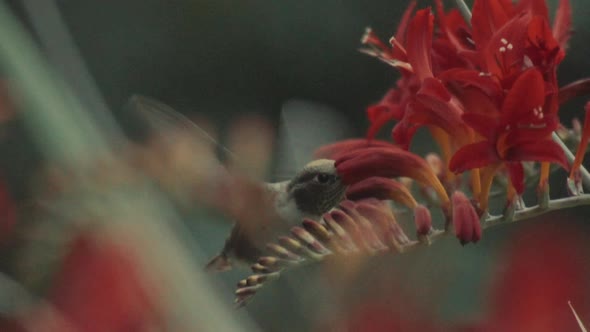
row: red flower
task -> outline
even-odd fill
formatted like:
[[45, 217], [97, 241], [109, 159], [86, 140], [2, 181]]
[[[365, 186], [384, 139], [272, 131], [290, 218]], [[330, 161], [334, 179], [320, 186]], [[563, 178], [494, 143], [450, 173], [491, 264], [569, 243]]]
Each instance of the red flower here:
[[[502, 89], [508, 89], [525, 68], [534, 66], [541, 71], [546, 82], [552, 85], [547, 91], [557, 92], [555, 68], [564, 57], [563, 47], [567, 44], [571, 28], [569, 1], [561, 1], [553, 28], [549, 27], [548, 11], [544, 0], [524, 0], [515, 6], [508, 0], [478, 0], [474, 2], [472, 23], [473, 29], [469, 27], [456, 10], [445, 13], [440, 0], [437, 3], [438, 22], [443, 32], [433, 36], [433, 17], [428, 8], [416, 12], [413, 18], [409, 19], [414, 3], [407, 9], [399, 29], [392, 41], [397, 46], [381, 55], [410, 65], [401, 67], [403, 76], [397, 83], [397, 88], [389, 91], [381, 102], [370, 107], [367, 111], [371, 125], [367, 135], [371, 139], [386, 122], [395, 119], [400, 121], [394, 130], [394, 139], [406, 148], [417, 126], [434, 123], [447, 131], [457, 135], [455, 131], [460, 124], [458, 119], [448, 121], [452, 126], [436, 123], [441, 117], [461, 115], [461, 108], [450, 94], [431, 79], [451, 69], [469, 69], [491, 75], [500, 83]], [[372, 38], [365, 38], [372, 45], [384, 45], [371, 33]], [[548, 105], [544, 109], [549, 113], [556, 112], [555, 106]], [[407, 112], [414, 114], [414, 119], [408, 119]], [[429, 109], [436, 114], [423, 114]]]
[[380, 140], [356, 139], [347, 139], [349, 140], [344, 140], [334, 143], [325, 145], [321, 147], [314, 152], [314, 158], [319, 159], [338, 159], [342, 155], [350, 152], [356, 150], [358, 150], [370, 147], [389, 147], [397, 150], [397, 146], [389, 142], [384, 141]]
[[502, 273], [497, 276], [491, 292], [490, 311], [486, 331], [533, 331], [537, 332], [554, 331], [581, 331], [568, 305], [570, 301], [587, 327], [590, 308], [588, 297], [588, 270], [585, 265], [588, 255], [586, 239], [580, 236], [583, 232], [569, 228], [557, 219], [553, 224], [541, 223], [527, 227], [518, 235], [508, 241], [509, 245], [502, 260]]
[[72, 245], [69, 253], [64, 260], [62, 268], [56, 276], [55, 285], [50, 293], [49, 299], [68, 321], [81, 331], [148, 331], [157, 320], [153, 299], [146, 290], [145, 285], [130, 257], [119, 247], [112, 243], [97, 242], [93, 238], [86, 236], [80, 236]]
[[483, 141], [467, 145], [458, 150], [450, 161], [449, 167], [454, 172], [462, 172], [469, 169], [491, 166], [496, 169], [502, 164], [507, 163], [510, 173], [512, 183], [519, 194], [523, 192], [524, 188], [521, 161], [542, 161], [558, 163], [567, 170], [568, 164], [562, 149], [552, 141], [550, 134], [557, 128], [558, 122], [554, 115], [545, 115], [542, 108], [545, 100], [545, 85], [541, 73], [535, 69], [530, 69], [520, 76], [506, 96], [500, 110], [492, 113], [465, 113], [462, 118], [467, 124], [483, 137]]
[[374, 56], [400, 70], [403, 76], [397, 83], [397, 89], [393, 89], [388, 92], [379, 103], [369, 107], [367, 110], [367, 115], [371, 124], [368, 131], [367, 136], [370, 139], [374, 137], [384, 124], [394, 119], [399, 121], [403, 116], [406, 105], [417, 88], [417, 82], [413, 73], [413, 67], [407, 62], [408, 57], [404, 46], [406, 42], [406, 32], [409, 21], [416, 5], [416, 1], [412, 1], [404, 13], [395, 35], [390, 41], [393, 47], [390, 47], [381, 42], [371, 29], [367, 30], [362, 40], [363, 44], [369, 46], [369, 49], [362, 50], [363, 52]]
[[443, 205], [448, 205], [449, 199], [444, 188], [436, 175], [425, 161], [417, 155], [394, 146], [389, 147], [371, 147], [352, 151], [342, 155], [334, 162], [338, 173], [342, 180], [346, 184], [353, 184], [375, 176], [388, 178], [404, 176], [409, 177], [425, 185], [433, 188], [436, 192]]
[[346, 197], [351, 200], [356, 201], [368, 198], [375, 198], [385, 200], [391, 200], [402, 204], [411, 209], [416, 208], [418, 204], [406, 186], [392, 179], [380, 177], [371, 177], [351, 185], [346, 192]]

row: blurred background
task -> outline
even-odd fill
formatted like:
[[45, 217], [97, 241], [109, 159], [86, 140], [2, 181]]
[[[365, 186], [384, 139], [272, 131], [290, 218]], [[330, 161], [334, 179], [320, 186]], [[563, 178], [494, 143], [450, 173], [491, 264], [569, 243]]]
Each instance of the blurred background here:
[[[245, 161], [247, 174], [262, 180], [284, 179], [293, 173], [314, 147], [339, 138], [363, 136], [367, 124], [364, 109], [380, 98], [399, 76], [393, 69], [356, 51], [365, 27], [370, 26], [385, 41], [395, 32], [399, 18], [409, 1], [319, 1], [301, 0], [263, 1], [142, 0], [116, 1], [62, 0], [54, 3], [72, 40], [78, 60], [60, 56], [60, 42], [52, 44], [36, 17], [42, 17], [47, 5], [36, 6], [35, 1], [6, 1], [49, 62], [87, 106], [93, 107], [92, 85], [79, 84], [79, 75], [69, 72], [80, 58], [108, 110], [128, 135], [141, 142], [137, 119], [125, 112], [123, 107], [131, 95], [140, 94], [156, 98], [191, 118]], [[589, 208], [579, 208], [545, 216], [542, 220], [490, 229], [478, 244], [462, 247], [452, 237], [408, 255], [376, 257], [362, 262], [335, 262], [293, 270], [261, 291], [245, 309], [224, 311], [215, 319], [231, 316], [263, 331], [385, 331], [474, 330], [481, 328], [513, 326], [515, 331], [563, 331], [577, 326], [566, 301], [571, 300], [582, 319], [590, 324], [590, 240]], [[19, 99], [5, 89], [0, 99], [4, 110], [0, 115], [0, 179], [6, 198], [0, 197], [0, 204], [13, 206], [14, 225], [2, 226], [24, 236], [26, 240], [5, 240], [0, 255], [3, 274], [23, 284], [29, 293], [64, 303], [79, 303], [62, 299], [71, 282], [61, 276], [68, 249], [31, 248], [64, 229], [31, 232], [31, 197], [39, 195], [39, 180], [47, 191], [64, 186], [67, 175], [55, 173], [22, 121]], [[232, 222], [215, 211], [184, 201], [179, 211], [191, 263], [199, 269], [222, 247]], [[590, 11], [585, 0], [573, 0], [575, 33], [558, 75], [563, 85], [590, 75]], [[249, 273], [245, 268], [220, 275], [209, 275], [193, 281], [225, 309], [232, 307], [234, 284]], [[584, 98], [570, 103], [561, 112], [563, 123], [569, 126], [573, 117], [583, 117]], [[565, 196], [565, 174], [556, 173], [551, 187], [554, 197]], [[435, 147], [424, 137], [420, 137], [412, 149], [423, 155]], [[14, 301], [3, 305], [3, 313], [9, 318], [14, 312]], [[173, 178], [183, 167], [161, 170]], [[172, 152], [171, 159], [192, 151], [188, 148]], [[74, 248], [88, 248], [76, 239]], [[418, 1], [420, 8], [431, 4], [427, 1]], [[382, 137], [388, 139], [388, 130], [383, 130]], [[0, 64], [0, 70], [8, 72], [5, 64]], [[455, 1], [444, 1], [449, 8]], [[191, 162], [200, 162], [197, 154]], [[557, 1], [549, 1], [553, 9]]]

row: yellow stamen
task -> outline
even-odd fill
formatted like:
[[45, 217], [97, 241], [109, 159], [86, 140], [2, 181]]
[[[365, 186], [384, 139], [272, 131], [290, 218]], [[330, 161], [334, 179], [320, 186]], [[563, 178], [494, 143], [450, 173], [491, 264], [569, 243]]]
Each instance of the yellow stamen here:
[[539, 187], [543, 187], [548, 181], [550, 170], [550, 163], [548, 162], [542, 162], [541, 165], [540, 174]]
[[481, 194], [481, 189], [482, 191], [481, 184], [481, 174], [480, 169], [474, 169], [472, 170], [471, 171], [471, 183], [474, 199], [478, 199]]

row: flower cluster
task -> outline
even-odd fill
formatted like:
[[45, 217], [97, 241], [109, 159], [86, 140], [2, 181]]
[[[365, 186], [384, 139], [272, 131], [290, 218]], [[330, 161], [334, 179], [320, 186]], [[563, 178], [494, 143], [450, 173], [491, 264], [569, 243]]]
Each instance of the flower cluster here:
[[[508, 0], [475, 0], [469, 21], [458, 9], [444, 10], [442, 1], [436, 0], [435, 14], [431, 8], [416, 10], [416, 1], [412, 2], [405, 12], [395, 35], [386, 43], [382, 42], [371, 29], [367, 29], [362, 41], [365, 47], [362, 51], [379, 59], [397, 69], [401, 75], [395, 87], [389, 90], [381, 100], [366, 110], [370, 124], [367, 135], [370, 142], [389, 121], [397, 120], [391, 132], [393, 140], [402, 149], [408, 149], [417, 130], [422, 127], [427, 129], [440, 148], [443, 166], [438, 178], [442, 184], [430, 180], [429, 184], [443, 199], [443, 209], [450, 200], [439, 190], [442, 185], [449, 194], [460, 189], [462, 184], [457, 174], [471, 170], [469, 185], [474, 204], [464, 216], [481, 216], [488, 208], [491, 186], [496, 175], [503, 174], [508, 179], [507, 192], [509, 204], [516, 202], [525, 189], [525, 175], [524, 162], [541, 162], [539, 189], [545, 190], [549, 174], [549, 164], [554, 163], [569, 171], [569, 165], [563, 150], [551, 137], [560, 124], [558, 114], [560, 101], [556, 69], [564, 58], [571, 31], [571, 8], [568, 0], [561, 0], [551, 26], [548, 8], [544, 0], [522, 0], [515, 4]], [[366, 156], [371, 156], [373, 163], [391, 167], [393, 160], [376, 148], [370, 147], [351, 152], [342, 159], [351, 159], [350, 154], [356, 154], [358, 160], [368, 163]], [[349, 162], [341, 162], [343, 174], [370, 172], [369, 167]], [[413, 162], [395, 162], [398, 169], [408, 167], [419, 173]], [[387, 172], [377, 172], [376, 176], [392, 176]], [[468, 242], [476, 238], [462, 238], [461, 242]], [[371, 171], [379, 171], [379, 166], [373, 165]]]

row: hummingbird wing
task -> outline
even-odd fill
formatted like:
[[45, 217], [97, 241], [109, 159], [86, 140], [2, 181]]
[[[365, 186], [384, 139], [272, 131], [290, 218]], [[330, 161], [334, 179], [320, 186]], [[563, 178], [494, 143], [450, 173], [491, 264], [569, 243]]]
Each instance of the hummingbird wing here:
[[128, 112], [138, 117], [147, 128], [150, 134], [156, 134], [166, 136], [168, 140], [172, 140], [170, 133], [181, 131], [190, 134], [191, 138], [198, 142], [204, 142], [222, 151], [228, 157], [237, 160], [237, 156], [230, 150], [221, 144], [206, 131], [182, 114], [171, 107], [155, 99], [135, 93], [128, 101], [125, 108]]
[[314, 152], [319, 146], [339, 140], [351, 137], [353, 132], [349, 122], [342, 114], [327, 106], [314, 102], [297, 99], [293, 99], [286, 102], [282, 105], [280, 117], [281, 121], [279, 131], [279, 149], [277, 172], [279, 174], [293, 174], [305, 166]]
[[125, 106], [126, 116], [130, 116], [134, 122], [140, 122], [138, 127], [140, 139], [145, 143], [147, 159], [151, 161], [150, 174], [174, 194], [178, 193], [181, 202], [192, 204], [198, 202], [221, 209], [225, 206], [222, 197], [225, 190], [232, 187], [233, 179], [214, 151], [219, 148], [228, 158], [235, 158], [234, 154], [218, 142], [206, 131], [189, 119], [169, 106], [152, 98], [140, 95], [133, 95]]

